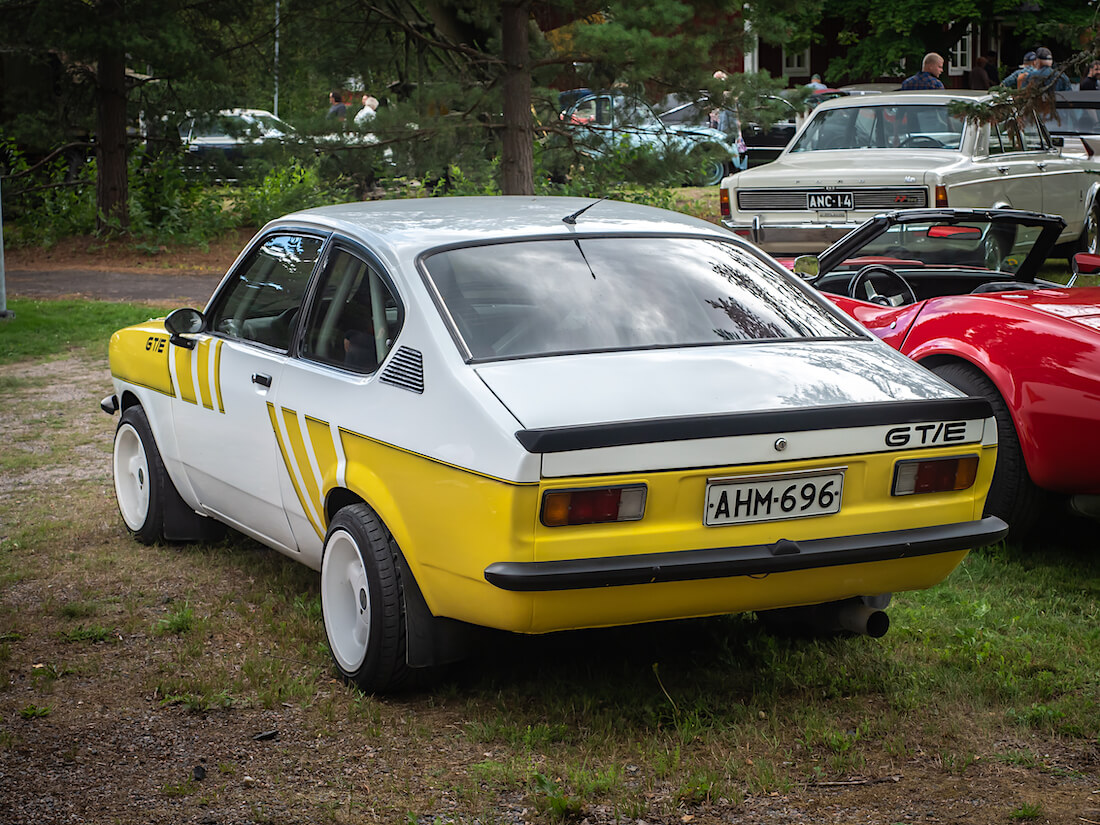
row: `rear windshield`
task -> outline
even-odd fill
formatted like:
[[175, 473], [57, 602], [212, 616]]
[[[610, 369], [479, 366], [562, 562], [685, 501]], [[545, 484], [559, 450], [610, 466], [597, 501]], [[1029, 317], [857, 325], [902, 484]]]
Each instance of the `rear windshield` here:
[[524, 241], [454, 249], [427, 256], [424, 266], [471, 358], [482, 360], [590, 351], [705, 345], [780, 339], [859, 337], [842, 317], [819, 302], [807, 289], [745, 248], [718, 240], [664, 237], [622, 237]]
[[823, 150], [876, 148], [883, 149], [934, 149], [957, 150], [961, 142], [965, 121], [948, 113], [945, 105], [863, 105], [817, 111], [791, 149], [791, 153]]

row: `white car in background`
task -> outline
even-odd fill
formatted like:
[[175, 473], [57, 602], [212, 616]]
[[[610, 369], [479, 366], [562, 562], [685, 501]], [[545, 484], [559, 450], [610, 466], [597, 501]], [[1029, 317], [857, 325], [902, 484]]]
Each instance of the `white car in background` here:
[[951, 115], [948, 105], [957, 100], [989, 100], [984, 92], [916, 92], [844, 97], [822, 103], [775, 162], [725, 178], [720, 185], [721, 223], [773, 253], [818, 252], [879, 212], [896, 209], [935, 207], [1018, 208], [1060, 215], [1067, 225], [1058, 242], [1097, 252], [1097, 191], [1100, 187], [1100, 162], [1062, 155], [1061, 139], [1052, 139], [1043, 124], [1033, 117], [1008, 119], [989, 125]]

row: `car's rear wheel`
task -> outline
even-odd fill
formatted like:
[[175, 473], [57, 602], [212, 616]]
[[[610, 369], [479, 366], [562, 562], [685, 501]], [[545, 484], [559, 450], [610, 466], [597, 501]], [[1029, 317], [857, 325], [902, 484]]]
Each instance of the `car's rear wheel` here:
[[342, 508], [333, 519], [325, 539], [321, 573], [321, 605], [327, 641], [334, 661], [343, 678], [369, 693], [381, 693], [399, 688], [407, 679], [405, 615], [401, 583], [392, 536], [370, 508], [362, 503]]
[[1017, 537], [1028, 530], [1037, 520], [1048, 496], [1031, 479], [1026, 466], [1015, 425], [1008, 407], [997, 388], [987, 376], [975, 367], [962, 363], [950, 363], [937, 366], [932, 369], [943, 379], [968, 395], [986, 398], [991, 404], [998, 427], [998, 452], [996, 465], [985, 507], [986, 514], [1000, 517], [1008, 524]]
[[131, 406], [122, 413], [115, 435], [113, 451], [113, 472], [116, 497], [121, 515], [129, 531], [141, 542], [151, 545], [163, 537], [166, 498], [170, 483], [143, 407]]

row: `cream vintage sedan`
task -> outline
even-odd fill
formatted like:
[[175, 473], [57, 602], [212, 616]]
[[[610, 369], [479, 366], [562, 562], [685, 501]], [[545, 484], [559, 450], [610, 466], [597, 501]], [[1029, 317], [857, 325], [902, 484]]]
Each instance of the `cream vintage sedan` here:
[[949, 574], [971, 548], [1000, 540], [1007, 525], [982, 513], [996, 458], [997, 427], [989, 401], [964, 395], [883, 343], [750, 244], [709, 223], [672, 212], [603, 200], [505, 197], [429, 199], [342, 205], [298, 212], [268, 224], [245, 249], [203, 311], [186, 308], [115, 333], [109, 346], [114, 388], [102, 407], [119, 418], [114, 447], [115, 489], [123, 521], [138, 541], [201, 539], [213, 522], [228, 525], [320, 572], [321, 610], [338, 672], [370, 692], [396, 689], [416, 670], [459, 657], [483, 628], [534, 633], [746, 611], [813, 608], [818, 620], [877, 636], [886, 631], [885, 593], [932, 586]]
[[950, 114], [952, 100], [989, 100], [987, 93], [956, 91], [950, 92], [908, 92], [860, 97], [846, 97], [822, 103], [775, 162], [724, 178], [719, 192], [722, 224], [770, 252], [784, 254], [817, 253], [878, 213], [893, 209], [936, 207], [1015, 208], [1060, 215], [1067, 223], [1058, 243], [1084, 251], [1098, 252], [1100, 161], [1063, 156], [1061, 138], [1051, 138], [1045, 126], [1033, 117], [1010, 118], [990, 126]]

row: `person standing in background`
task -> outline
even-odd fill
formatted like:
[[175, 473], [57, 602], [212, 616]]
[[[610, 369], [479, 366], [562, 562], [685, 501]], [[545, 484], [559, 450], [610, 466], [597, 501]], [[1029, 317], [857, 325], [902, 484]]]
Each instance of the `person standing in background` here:
[[346, 120], [346, 104], [343, 103], [341, 93], [337, 91], [331, 91], [329, 95], [330, 107], [326, 115], [326, 119], [334, 119], [342, 123]]
[[944, 84], [938, 79], [944, 68], [944, 58], [936, 53], [932, 52], [926, 54], [922, 62], [922, 70], [904, 80], [901, 86], [901, 90], [921, 90], [944, 89]]
[[1089, 67], [1087, 75], [1081, 79], [1079, 88], [1083, 91], [1092, 90], [1099, 90], [1098, 82], [1100, 82], [1100, 60], [1093, 62]]
[[983, 55], [976, 58], [975, 64], [970, 72], [969, 81], [970, 88], [980, 90], [988, 90], [994, 83], [986, 68], [988, 64], [988, 58]]

